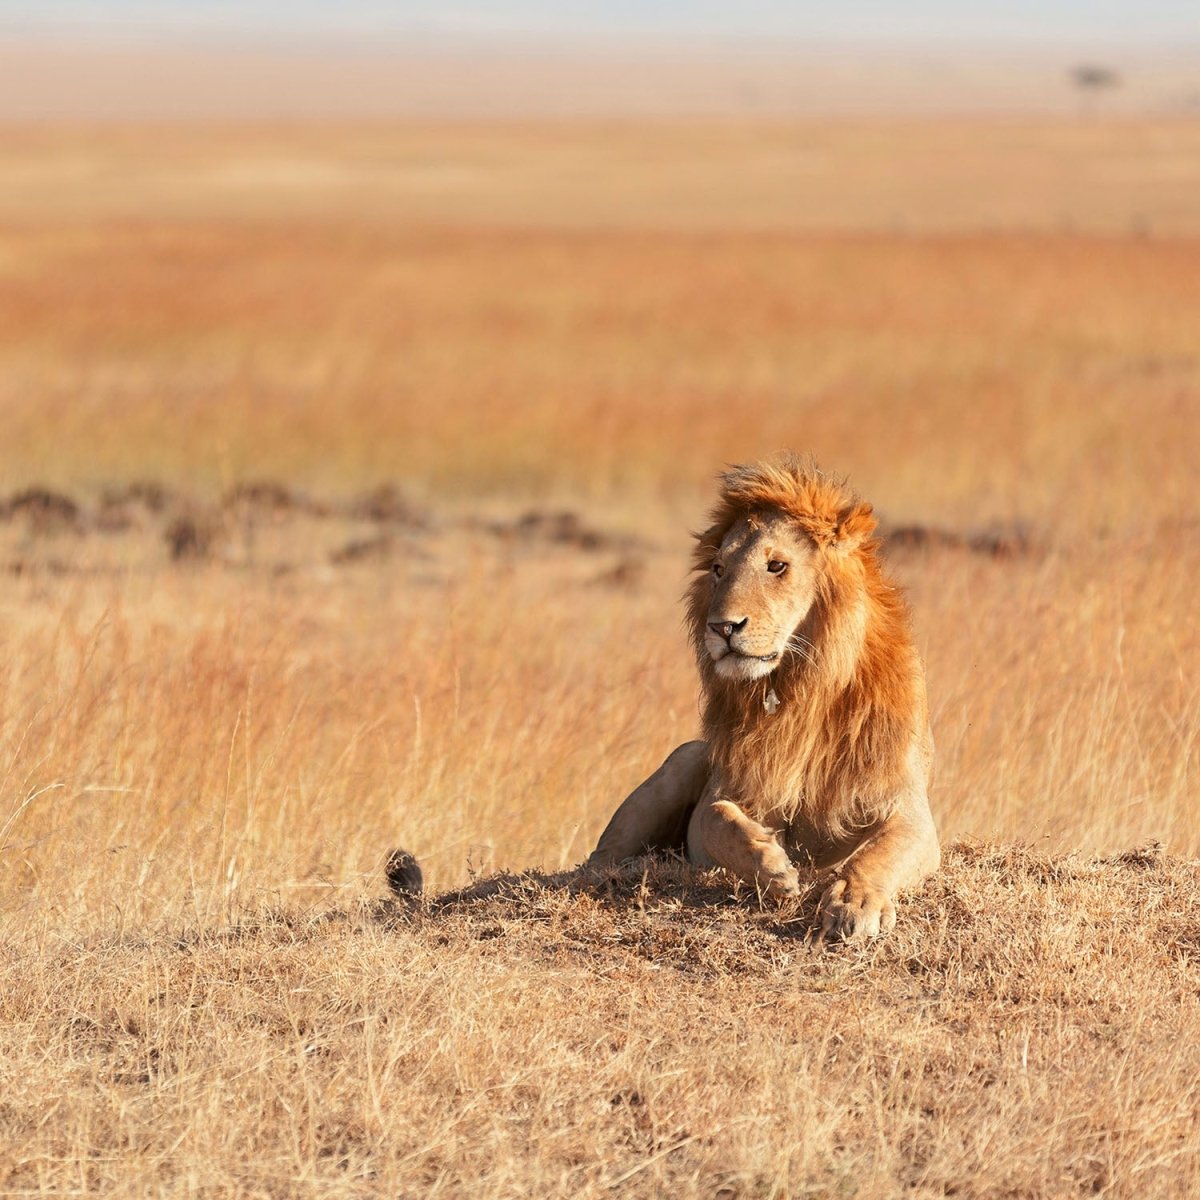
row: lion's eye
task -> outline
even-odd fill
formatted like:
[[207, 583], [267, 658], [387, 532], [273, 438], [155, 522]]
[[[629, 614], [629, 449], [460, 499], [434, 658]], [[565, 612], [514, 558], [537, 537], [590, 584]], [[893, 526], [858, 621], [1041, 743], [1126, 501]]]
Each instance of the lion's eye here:
[[713, 574], [716, 578], [720, 578], [724, 573], [724, 568], [722, 564], [718, 563], [714, 563], [711, 568]]
[[787, 570], [788, 563], [778, 560], [770, 560], [767, 565], [768, 572], [775, 575], [781, 575]]

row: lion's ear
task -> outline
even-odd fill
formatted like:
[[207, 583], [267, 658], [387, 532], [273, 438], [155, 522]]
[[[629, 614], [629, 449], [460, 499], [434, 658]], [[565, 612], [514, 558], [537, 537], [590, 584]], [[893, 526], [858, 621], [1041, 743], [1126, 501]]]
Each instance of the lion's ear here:
[[848, 506], [839, 513], [834, 538], [834, 547], [844, 553], [849, 553], [859, 548], [869, 539], [877, 527], [877, 522], [871, 504], [863, 502]]
[[711, 527], [705, 531], [693, 533], [696, 543], [693, 553], [693, 560], [695, 569], [704, 571], [708, 570], [713, 556], [720, 549], [726, 530], [719, 524]]

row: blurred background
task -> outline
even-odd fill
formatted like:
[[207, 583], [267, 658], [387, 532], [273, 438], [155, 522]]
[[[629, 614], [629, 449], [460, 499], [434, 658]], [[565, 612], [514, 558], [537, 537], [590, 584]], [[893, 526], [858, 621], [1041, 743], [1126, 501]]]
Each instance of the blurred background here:
[[[1194, 239], [1200, 222], [1200, 14], [1184, 3], [867, 4], [845, 13], [817, 5], [567, 4], [374, 5], [10, 3], [0, 10], [0, 221], [5, 222], [1, 397], [10, 420], [0, 477], [11, 486], [155, 474], [209, 489], [268, 472], [324, 488], [388, 482], [481, 489], [623, 494], [631, 480], [687, 488], [724, 459], [799, 442], [886, 486], [910, 514], [953, 497], [980, 519], [1024, 515], [1029, 478], [990, 479], [999, 452], [1034, 474], [1080, 465], [1046, 393], [1054, 370], [1070, 392], [1087, 391], [1088, 448], [1111, 455], [1127, 437], [1096, 380], [1108, 341], [1130, 332], [1110, 309], [1125, 295], [1132, 324], [1151, 318], [1134, 293], [1150, 281], [1170, 320], [1181, 315], [1153, 265], [1156, 239]], [[893, 434], [874, 452], [842, 427], [898, 403], [924, 457], [919, 469], [897, 459]], [[1178, 373], [1186, 350], [1141, 346], [1150, 374]], [[1180, 445], [1173, 415], [1155, 412], [1156, 435]], [[1047, 429], [1015, 434], [1032, 404]], [[1170, 250], [1171, 275], [1190, 293], [1186, 265]], [[975, 238], [1008, 238], [1000, 255]], [[1035, 337], [1037, 364], [1017, 362]], [[585, 449], [588, 469], [564, 461]]]
[[547, 4], [7, 3], [0, 10], [0, 769], [6, 894], [96, 918], [127, 889], [157, 913], [184, 901], [203, 912], [266, 890], [377, 886], [380, 857], [398, 839], [420, 854], [434, 887], [479, 867], [578, 862], [616, 802], [696, 726], [694, 682], [678, 614], [690, 546], [722, 464], [794, 448], [847, 475], [880, 510], [890, 567], [910, 593], [928, 666], [940, 765], [935, 803], [945, 834], [1110, 846], [1153, 837], [1196, 850], [1196, 638], [1191, 585], [1200, 562], [1200, 8], [1170, 0], [867, 4]]

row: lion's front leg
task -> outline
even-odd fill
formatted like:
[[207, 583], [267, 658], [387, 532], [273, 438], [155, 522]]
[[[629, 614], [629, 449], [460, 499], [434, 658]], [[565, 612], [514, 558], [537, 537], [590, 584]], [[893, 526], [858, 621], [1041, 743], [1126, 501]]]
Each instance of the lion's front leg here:
[[777, 899], [797, 895], [800, 889], [797, 871], [773, 832], [749, 817], [733, 802], [716, 799], [710, 791], [696, 808], [688, 828], [688, 857], [698, 865], [719, 865], [766, 894]]
[[838, 877], [825, 891], [818, 910], [817, 944], [829, 939], [849, 941], [865, 940], [890, 931], [895, 923], [894, 899], [899, 890], [916, 885], [937, 869], [940, 859], [940, 847], [927, 800], [923, 795], [910, 797], [851, 857]]

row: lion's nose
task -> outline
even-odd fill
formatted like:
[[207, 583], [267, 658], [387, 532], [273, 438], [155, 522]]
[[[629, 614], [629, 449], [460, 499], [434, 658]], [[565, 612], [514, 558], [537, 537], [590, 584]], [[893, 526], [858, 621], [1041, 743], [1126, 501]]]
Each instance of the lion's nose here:
[[723, 621], [709, 622], [708, 626], [714, 633], [728, 641], [734, 633], [739, 632], [746, 626], [748, 618], [743, 618], [738, 621]]

